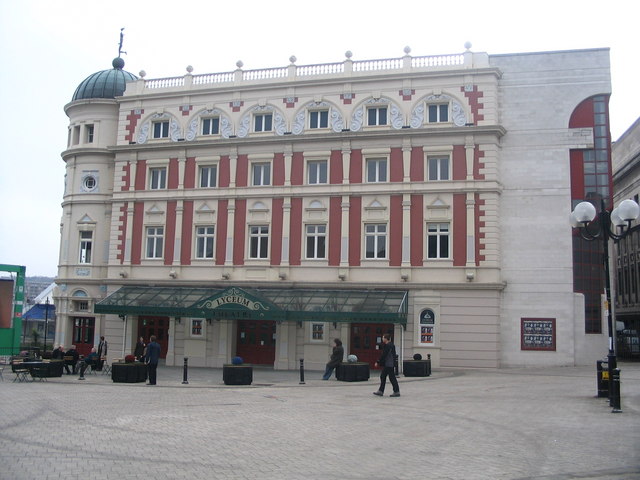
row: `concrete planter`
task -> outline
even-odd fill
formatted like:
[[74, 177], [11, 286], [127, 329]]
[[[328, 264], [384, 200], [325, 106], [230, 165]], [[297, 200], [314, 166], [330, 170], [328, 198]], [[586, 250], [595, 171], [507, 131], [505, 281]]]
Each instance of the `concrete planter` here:
[[341, 363], [336, 369], [336, 376], [337, 380], [349, 382], [366, 381], [370, 378], [370, 367], [368, 363], [364, 362], [356, 362], [354, 363]]
[[403, 373], [405, 377], [423, 377], [431, 375], [431, 359], [425, 360], [407, 360], [403, 361]]
[[115, 383], [136, 383], [145, 382], [147, 379], [147, 365], [143, 363], [113, 363], [111, 372], [112, 376], [112, 381]]
[[225, 385], [251, 385], [253, 378], [253, 367], [250, 365], [239, 365], [225, 364], [223, 367], [223, 380]]

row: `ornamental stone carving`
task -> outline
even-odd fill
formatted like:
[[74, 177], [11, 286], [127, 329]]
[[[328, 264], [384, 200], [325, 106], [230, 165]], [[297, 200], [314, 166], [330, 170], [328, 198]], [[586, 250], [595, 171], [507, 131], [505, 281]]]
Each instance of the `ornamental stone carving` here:
[[310, 102], [303, 107], [296, 115], [292, 127], [292, 133], [296, 135], [302, 134], [305, 131], [306, 119], [309, 109], [319, 109], [328, 110], [329, 114], [328, 113], [329, 128], [338, 133], [342, 131], [344, 127], [344, 121], [342, 115], [339, 110], [335, 108], [327, 102]]
[[192, 121], [189, 123], [187, 132], [185, 138], [188, 141], [192, 141], [197, 137], [199, 126], [203, 117], [212, 117], [217, 116], [219, 119], [219, 131], [222, 138], [229, 138], [232, 134], [231, 120], [220, 110], [215, 108], [210, 110], [204, 110], [194, 117]]
[[137, 138], [137, 143], [142, 144], [146, 143], [149, 138], [152, 123], [163, 120], [169, 120], [169, 127], [168, 138], [175, 142], [179, 140], [181, 131], [177, 120], [172, 116], [166, 113], [155, 113], [142, 126]]
[[414, 108], [411, 115], [410, 124], [411, 128], [419, 128], [423, 126], [426, 120], [425, 118], [426, 112], [426, 105], [430, 103], [439, 103], [450, 102], [451, 120], [455, 126], [464, 126], [467, 122], [466, 115], [462, 106], [458, 101], [447, 95], [441, 94], [439, 95], [430, 95], [427, 97]]
[[273, 106], [257, 106], [252, 109], [241, 118], [237, 136], [243, 138], [247, 136], [250, 130], [252, 116], [256, 113], [273, 113], [273, 130], [277, 135], [281, 136], [286, 133], [286, 122], [284, 116], [277, 110]]
[[371, 98], [366, 101], [358, 108], [354, 112], [352, 116], [350, 129], [353, 131], [357, 131], [361, 130], [364, 124], [365, 113], [367, 106], [386, 106], [388, 107], [390, 122], [391, 126], [396, 129], [400, 129], [404, 126], [403, 116], [400, 108], [393, 102], [385, 98]]

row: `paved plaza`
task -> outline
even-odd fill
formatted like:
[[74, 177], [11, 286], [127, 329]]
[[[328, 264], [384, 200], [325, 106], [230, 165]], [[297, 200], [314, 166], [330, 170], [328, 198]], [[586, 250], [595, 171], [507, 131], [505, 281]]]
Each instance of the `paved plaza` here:
[[107, 375], [89, 375], [83, 382], [69, 375], [43, 382], [13, 383], [10, 369], [4, 371], [4, 382], [0, 382], [0, 478], [9, 480], [28, 479], [292, 479], [315, 480], [340, 479], [640, 479], [640, 364], [622, 363], [622, 413], [612, 413], [606, 399], [596, 397], [596, 367], [466, 370], [437, 369], [427, 378], [400, 378], [401, 398], [389, 398], [390, 384], [383, 398], [372, 395], [378, 380], [374, 371], [369, 382], [346, 383], [320, 380], [321, 372], [305, 372], [305, 385], [299, 385], [299, 373], [255, 369], [253, 386], [224, 386], [220, 369], [190, 368], [187, 386], [182, 384], [182, 368], [159, 367], [158, 386], [112, 383]]

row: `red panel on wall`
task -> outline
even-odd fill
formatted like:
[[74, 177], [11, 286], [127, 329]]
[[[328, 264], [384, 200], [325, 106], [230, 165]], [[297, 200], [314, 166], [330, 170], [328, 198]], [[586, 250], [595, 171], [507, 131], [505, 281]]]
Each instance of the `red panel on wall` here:
[[464, 145], [454, 145], [452, 155], [452, 180], [466, 180], [466, 149]]
[[341, 234], [342, 218], [341, 197], [330, 197], [328, 244], [329, 249], [328, 254], [328, 264], [331, 266], [340, 266], [341, 244]]
[[117, 257], [121, 264], [124, 263], [126, 243], [127, 221], [128, 217], [127, 214], [128, 206], [128, 202], [125, 202], [123, 206], [119, 209], [120, 211], [120, 217], [119, 217], [121, 224], [118, 229], [119, 231], [117, 239], [118, 241], [118, 252]]
[[272, 209], [270, 235], [270, 265], [281, 265], [282, 251], [283, 229], [283, 198], [274, 198], [272, 201]]
[[301, 265], [302, 233], [302, 198], [292, 198], [291, 201], [290, 224], [290, 232], [289, 247], [290, 251], [289, 256], [289, 263], [292, 265]]
[[228, 200], [222, 199], [218, 201], [216, 231], [216, 265], [224, 265], [225, 261], [228, 217]]
[[594, 127], [594, 107], [592, 97], [580, 103], [572, 113], [569, 122], [569, 128], [579, 128]]
[[284, 153], [275, 153], [273, 160], [273, 186], [283, 186], [285, 182], [285, 176]]
[[133, 219], [132, 234], [131, 257], [131, 264], [141, 264], [141, 250], [143, 247], [143, 237], [142, 233], [143, 227], [144, 202], [135, 202], [134, 205]]
[[181, 244], [180, 261], [181, 265], [191, 265], [191, 254], [193, 231], [193, 216], [194, 202], [191, 200], [185, 200], [183, 203], [183, 213], [181, 231]]
[[237, 159], [236, 178], [236, 186], [241, 187], [246, 187], [248, 179], [248, 155], [239, 155]]
[[188, 157], [185, 163], [184, 182], [184, 188], [195, 188], [196, 177], [195, 166], [195, 157]]
[[453, 194], [453, 225], [452, 232], [449, 233], [453, 240], [452, 250], [454, 266], [465, 266], [466, 264], [467, 221], [466, 194]]
[[425, 163], [424, 152], [422, 147], [413, 147], [411, 151], [410, 176], [410, 181], [416, 181], [420, 182], [424, 181], [425, 175]]
[[479, 266], [481, 261], [485, 261], [485, 256], [480, 254], [481, 249], [484, 248], [485, 242], [485, 234], [481, 230], [485, 227], [485, 222], [480, 220], [481, 216], [484, 210], [485, 201], [480, 199], [479, 194], [475, 194], [474, 198], [475, 200], [474, 212], [475, 218], [475, 250], [476, 266]]
[[139, 160], [136, 165], [135, 186], [135, 190], [145, 190], [146, 182], [146, 160]]
[[168, 175], [168, 179], [167, 183], [168, 189], [178, 189], [179, 173], [178, 162], [177, 158], [171, 158], [169, 161]]
[[570, 150], [570, 166], [571, 188], [571, 200], [581, 200], [585, 198], [584, 168], [583, 153], [581, 150]]
[[480, 148], [477, 144], [474, 150], [474, 161], [473, 170], [474, 168], [473, 175], [475, 180], [485, 180], [485, 175], [480, 173], [480, 171], [484, 166], [484, 162], [481, 161], [484, 157], [484, 152], [480, 150]]
[[237, 199], [235, 203], [235, 208], [233, 240], [233, 265], [244, 265], [245, 247], [246, 223], [246, 199]]
[[304, 157], [303, 152], [294, 152], [292, 156], [291, 175], [291, 185], [303, 185], [304, 181]]
[[229, 156], [223, 156], [220, 158], [219, 169], [219, 187], [224, 188], [229, 187], [230, 183], [230, 160]]
[[410, 247], [411, 251], [410, 256], [410, 261], [412, 266], [423, 266], [424, 246], [424, 215], [423, 211], [424, 197], [421, 195], [411, 195], [410, 220]]
[[131, 183], [131, 178], [130, 174], [131, 166], [130, 162], [127, 162], [123, 167], [123, 171], [122, 180], [123, 184], [121, 188], [121, 191], [129, 191]]
[[403, 231], [403, 218], [402, 195], [392, 195], [390, 198], [389, 249], [389, 262], [390, 266], [400, 266], [402, 261], [402, 245], [403, 241], [402, 237]]
[[362, 201], [361, 197], [350, 197], [349, 220], [349, 266], [359, 266], [361, 262], [361, 241], [362, 237], [361, 212], [361, 207]]
[[403, 155], [402, 148], [392, 148], [390, 156], [390, 178], [389, 176], [391, 182], [402, 182], [404, 177], [403, 162]]
[[166, 211], [167, 209], [166, 219], [164, 253], [164, 265], [172, 265], [174, 256], [175, 241], [176, 233], [176, 201], [168, 201]]
[[343, 173], [342, 152], [339, 150], [332, 150], [330, 156], [329, 175], [330, 173], [330, 184], [342, 184], [343, 180]]
[[361, 150], [351, 150], [350, 161], [349, 182], [352, 184], [357, 184], [362, 183], [362, 165], [363, 159]]

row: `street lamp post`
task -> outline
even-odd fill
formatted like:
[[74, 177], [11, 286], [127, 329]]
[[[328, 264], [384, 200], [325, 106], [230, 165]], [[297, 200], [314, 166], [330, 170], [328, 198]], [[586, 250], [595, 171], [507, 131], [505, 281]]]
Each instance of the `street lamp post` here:
[[608, 374], [610, 403], [612, 403], [613, 381], [613, 374], [617, 366], [617, 361], [614, 342], [614, 327], [612, 311], [610, 268], [609, 255], [609, 240], [612, 239], [616, 243], [629, 234], [631, 230], [631, 222], [637, 219], [640, 215], [640, 206], [632, 200], [628, 199], [622, 201], [619, 206], [610, 212], [605, 209], [604, 199], [602, 199], [600, 212], [589, 202], [580, 202], [574, 209], [570, 217], [572, 228], [578, 228], [582, 238], [588, 241], [602, 239], [603, 245], [603, 261], [605, 272], [605, 291], [607, 311], [608, 341]]
[[44, 345], [43, 349], [46, 354], [47, 345], [48, 325], [48, 317], [49, 303], [49, 299], [47, 296], [45, 303], [45, 319], [44, 340]]

